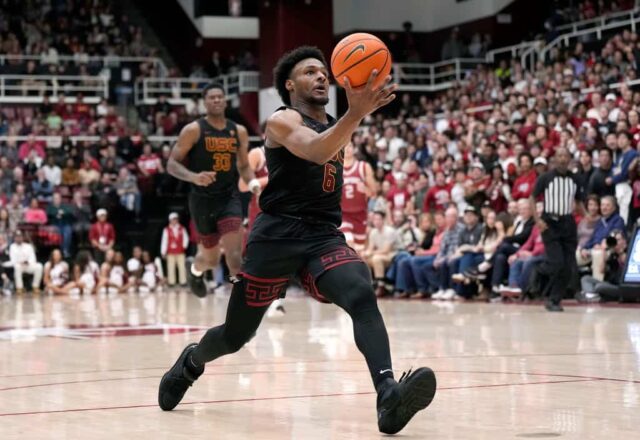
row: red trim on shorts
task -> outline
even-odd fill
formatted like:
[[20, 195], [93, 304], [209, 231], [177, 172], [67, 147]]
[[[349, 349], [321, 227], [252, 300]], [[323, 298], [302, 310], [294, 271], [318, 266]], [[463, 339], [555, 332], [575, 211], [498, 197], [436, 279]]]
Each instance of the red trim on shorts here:
[[245, 284], [244, 288], [245, 300], [248, 306], [255, 307], [268, 307], [272, 302], [280, 297], [282, 292], [287, 287], [289, 280], [286, 278], [276, 278], [278, 279], [256, 277], [243, 273], [238, 274], [245, 279]]
[[212, 234], [205, 235], [201, 234], [198, 234], [198, 243], [202, 245], [205, 248], [210, 249], [215, 247], [219, 244], [220, 238], [220, 234], [218, 233], [214, 233]]
[[242, 224], [242, 217], [228, 217], [218, 221], [217, 224], [218, 232], [221, 236], [229, 233], [236, 232], [239, 230]]
[[316, 285], [315, 280], [312, 274], [306, 268], [301, 270], [299, 276], [303, 289], [309, 293], [313, 298], [322, 303], [332, 303], [323, 295], [322, 295]]
[[244, 278], [252, 281], [268, 283], [274, 283], [287, 282], [290, 280], [287, 278], [267, 278], [259, 277], [252, 275], [249, 274], [245, 272], [239, 272], [238, 275]]
[[324, 267], [324, 270], [327, 271], [336, 267], [338, 267], [345, 264], [352, 263], [364, 263], [361, 259], [357, 258], [356, 259], [346, 260], [336, 262], [328, 266]]

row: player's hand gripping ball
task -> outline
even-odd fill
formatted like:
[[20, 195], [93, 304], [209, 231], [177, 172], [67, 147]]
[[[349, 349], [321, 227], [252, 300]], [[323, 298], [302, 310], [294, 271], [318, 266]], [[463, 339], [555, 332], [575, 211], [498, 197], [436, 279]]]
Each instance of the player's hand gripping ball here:
[[390, 73], [392, 64], [391, 55], [385, 44], [376, 36], [366, 33], [354, 33], [342, 39], [336, 46], [333, 51], [331, 58], [331, 68], [333, 75], [340, 86], [344, 87], [344, 76], [348, 77], [350, 85], [354, 88], [364, 86], [367, 82], [372, 71], [377, 68], [378, 74], [374, 86], [378, 86], [382, 84]]

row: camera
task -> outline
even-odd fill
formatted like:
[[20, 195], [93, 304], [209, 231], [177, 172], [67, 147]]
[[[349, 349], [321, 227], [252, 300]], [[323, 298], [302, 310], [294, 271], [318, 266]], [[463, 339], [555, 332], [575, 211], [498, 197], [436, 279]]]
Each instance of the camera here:
[[611, 232], [606, 238], [606, 243], [607, 249], [612, 249], [616, 247], [618, 242], [617, 237], [616, 239], [616, 234], [615, 232]]

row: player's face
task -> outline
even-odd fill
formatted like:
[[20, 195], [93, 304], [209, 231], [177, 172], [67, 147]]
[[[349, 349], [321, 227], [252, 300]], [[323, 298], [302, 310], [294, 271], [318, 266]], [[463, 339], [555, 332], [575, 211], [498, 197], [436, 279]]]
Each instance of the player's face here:
[[329, 82], [329, 74], [325, 65], [319, 60], [312, 58], [300, 61], [294, 68], [291, 77], [293, 84], [293, 90], [299, 98], [312, 104], [325, 106], [328, 102]]
[[224, 93], [221, 89], [214, 88], [207, 91], [204, 100], [204, 104], [208, 115], [215, 116], [220, 116], [224, 114], [226, 107], [226, 101]]

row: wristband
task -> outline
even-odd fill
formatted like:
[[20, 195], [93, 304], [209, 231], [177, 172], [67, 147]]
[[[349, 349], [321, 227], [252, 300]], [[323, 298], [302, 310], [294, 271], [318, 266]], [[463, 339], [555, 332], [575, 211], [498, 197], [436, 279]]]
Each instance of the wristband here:
[[260, 192], [261, 186], [261, 185], [258, 179], [256, 178], [255, 178], [250, 181], [249, 181], [248, 185], [250, 192], [255, 193], [256, 193]]

